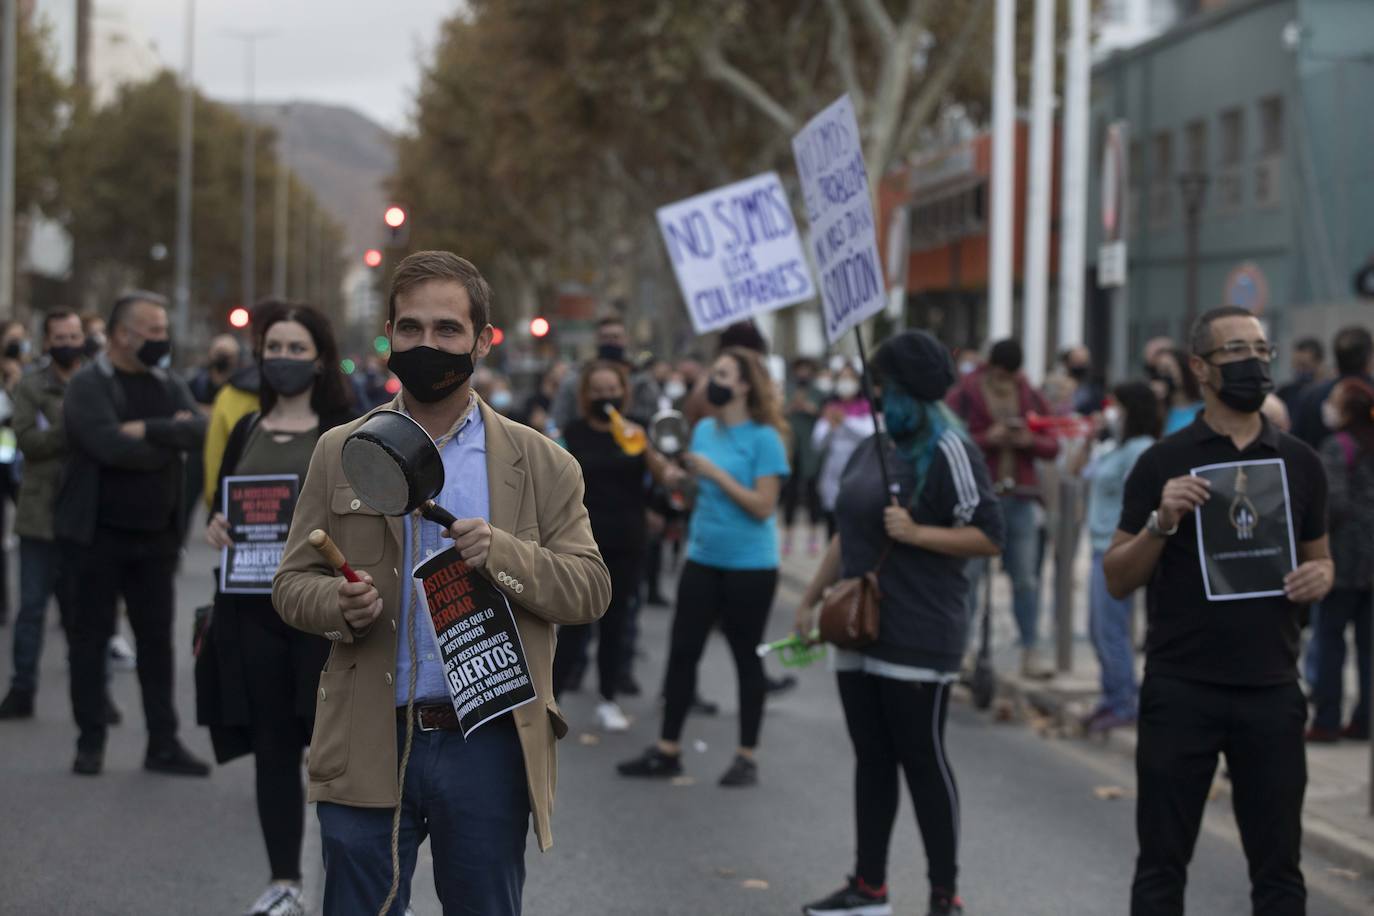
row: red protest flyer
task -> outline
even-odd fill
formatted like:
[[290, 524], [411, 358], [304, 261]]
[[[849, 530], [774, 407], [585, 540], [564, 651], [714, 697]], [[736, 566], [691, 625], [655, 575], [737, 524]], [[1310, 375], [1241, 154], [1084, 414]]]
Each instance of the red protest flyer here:
[[513, 612], [504, 594], [493, 583], [466, 564], [452, 547], [424, 561], [414, 572], [424, 596], [443, 663], [451, 699], [465, 738], [481, 725], [537, 698]]

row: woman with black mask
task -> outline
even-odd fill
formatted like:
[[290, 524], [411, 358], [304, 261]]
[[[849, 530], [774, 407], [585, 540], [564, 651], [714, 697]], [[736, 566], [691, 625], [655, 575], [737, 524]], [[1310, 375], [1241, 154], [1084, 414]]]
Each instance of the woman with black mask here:
[[[836, 514], [838, 529], [797, 609], [797, 632], [807, 636], [815, 626], [815, 607], [836, 580], [877, 571], [881, 591], [879, 638], [861, 651], [834, 650], [840, 697], [855, 756], [856, 866], [845, 887], [803, 908], [814, 916], [891, 914], [886, 884], [888, 848], [900, 797], [898, 773], [904, 772], [927, 855], [931, 916], [962, 913], [962, 905], [956, 894], [959, 799], [944, 740], [950, 688], [956, 678], [967, 638], [969, 586], [964, 569], [967, 558], [998, 555], [1003, 537], [1003, 521], [984, 458], [943, 400], [956, 378], [952, 359], [942, 343], [924, 332], [908, 331], [889, 339], [875, 354], [872, 366], [882, 385], [882, 411], [886, 433], [861, 442], [842, 475]], [[885, 475], [897, 489], [893, 494], [884, 483]]]
[[[650, 478], [669, 486], [675, 485], [683, 473], [649, 446], [632, 455], [617, 441], [609, 409], [624, 415], [629, 397], [629, 375], [624, 363], [601, 360], [590, 363], [581, 374], [579, 402], [581, 416], [564, 431], [565, 446], [582, 467], [585, 500], [596, 542], [612, 578], [611, 604], [596, 625], [600, 700], [596, 712], [599, 727], [609, 732], [627, 731], [630, 723], [615, 699], [625, 666], [624, 650], [630, 601], [635, 597], [643, 566]], [[568, 686], [585, 655], [593, 624], [560, 627], [553, 665], [553, 690], [557, 698]], [[643, 441], [643, 428], [626, 420], [626, 435]]]
[[[270, 595], [217, 594], [210, 626], [197, 660], [198, 722], [209, 727], [219, 763], [251, 752], [255, 758], [258, 813], [271, 867], [271, 883], [247, 912], [269, 916], [304, 916], [300, 864], [305, 802], [301, 772], [302, 750], [311, 736], [317, 678], [330, 649], [327, 640], [288, 627], [273, 608]], [[214, 547], [230, 545], [230, 530], [222, 509], [224, 478], [231, 476], [295, 474], [303, 482], [319, 435], [355, 417], [329, 321], [318, 310], [306, 305], [271, 303], [255, 309], [260, 350], [255, 354], [261, 371], [261, 411], [247, 415], [234, 427], [227, 444], [206, 538]]]

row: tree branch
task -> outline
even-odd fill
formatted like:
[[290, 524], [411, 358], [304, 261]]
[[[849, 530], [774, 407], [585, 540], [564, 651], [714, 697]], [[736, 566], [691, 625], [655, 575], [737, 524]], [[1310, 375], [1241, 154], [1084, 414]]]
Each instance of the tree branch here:
[[699, 54], [707, 75], [731, 90], [734, 94], [770, 119], [780, 128], [789, 134], [795, 133], [799, 128], [797, 119], [760, 84], [725, 60], [719, 45], [713, 42], [701, 48]]
[[976, 0], [977, 5], [965, 19], [959, 31], [941, 55], [937, 66], [923, 80], [921, 90], [912, 100], [903, 116], [901, 134], [893, 153], [900, 157], [915, 146], [923, 129], [965, 60], [975, 39], [983, 29], [992, 0]]
[[843, 0], [824, 0], [831, 22], [829, 33], [829, 56], [840, 77], [841, 82], [851, 99], [857, 120], [863, 120], [867, 100], [857, 75], [851, 38], [849, 17], [844, 7]]
[[857, 0], [859, 11], [880, 47], [887, 48], [895, 42], [897, 35], [897, 29], [881, 0]]

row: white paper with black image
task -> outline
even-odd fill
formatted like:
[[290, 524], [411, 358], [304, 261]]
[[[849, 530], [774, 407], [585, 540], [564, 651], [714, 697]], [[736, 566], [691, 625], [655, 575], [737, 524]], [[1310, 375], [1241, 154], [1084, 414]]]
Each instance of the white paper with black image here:
[[491, 581], [468, 566], [452, 547], [427, 559], [414, 570], [415, 586], [421, 590], [432, 626], [430, 630], [440, 652], [451, 700], [465, 738], [484, 723], [535, 700], [537, 696], [514, 616], [506, 597]]
[[1210, 481], [1210, 498], [1196, 510], [1199, 561], [1208, 601], [1222, 601], [1284, 596], [1283, 580], [1297, 565], [1290, 495], [1285, 463], [1279, 458], [1208, 465], [1195, 468], [1190, 473]]

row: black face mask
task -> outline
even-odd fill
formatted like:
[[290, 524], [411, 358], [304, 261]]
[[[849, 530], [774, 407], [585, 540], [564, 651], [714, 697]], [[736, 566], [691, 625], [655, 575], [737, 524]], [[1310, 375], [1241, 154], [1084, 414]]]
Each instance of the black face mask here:
[[1068, 375], [1073, 379], [1080, 382], [1088, 378], [1090, 371], [1090, 366], [1075, 365], [1068, 368]]
[[94, 357], [102, 351], [103, 347], [103, 338], [92, 335], [87, 337], [83, 350], [86, 357]]
[[5, 358], [13, 360], [19, 359], [23, 354], [23, 348], [20, 340], [13, 340], [5, 345], [3, 354]]
[[225, 357], [218, 357], [211, 362], [210, 367], [213, 371], [223, 374], [227, 373], [232, 370], [234, 363], [232, 359]]
[[85, 355], [85, 347], [64, 345], [50, 347], [48, 352], [53, 362], [62, 369], [69, 369]]
[[602, 344], [598, 346], [598, 359], [614, 362], [625, 363], [625, 349], [623, 346], [611, 344]]
[[310, 388], [314, 383], [317, 374], [314, 361], [288, 358], [269, 358], [262, 361], [261, 368], [262, 376], [269, 386], [280, 395], [290, 397], [300, 394]]
[[140, 347], [136, 354], [139, 361], [149, 368], [155, 368], [171, 351], [171, 339], [156, 340], [146, 339]]
[[591, 401], [591, 416], [599, 420], [606, 419], [610, 416], [607, 408], [613, 408], [619, 411], [621, 402], [620, 399], [612, 398], [599, 398]]
[[446, 398], [465, 383], [475, 371], [471, 352], [453, 353], [426, 346], [419, 346], [401, 351], [392, 351], [387, 365], [408, 393], [422, 403], [436, 403]]
[[1269, 364], [1255, 357], [1220, 365], [1221, 384], [1217, 391], [1219, 399], [1231, 409], [1244, 413], [1253, 413], [1260, 410], [1268, 394], [1274, 390]]
[[706, 392], [706, 396], [709, 403], [716, 407], [722, 407], [729, 403], [734, 397], [734, 393], [733, 389], [720, 384], [713, 380], [709, 380]]

